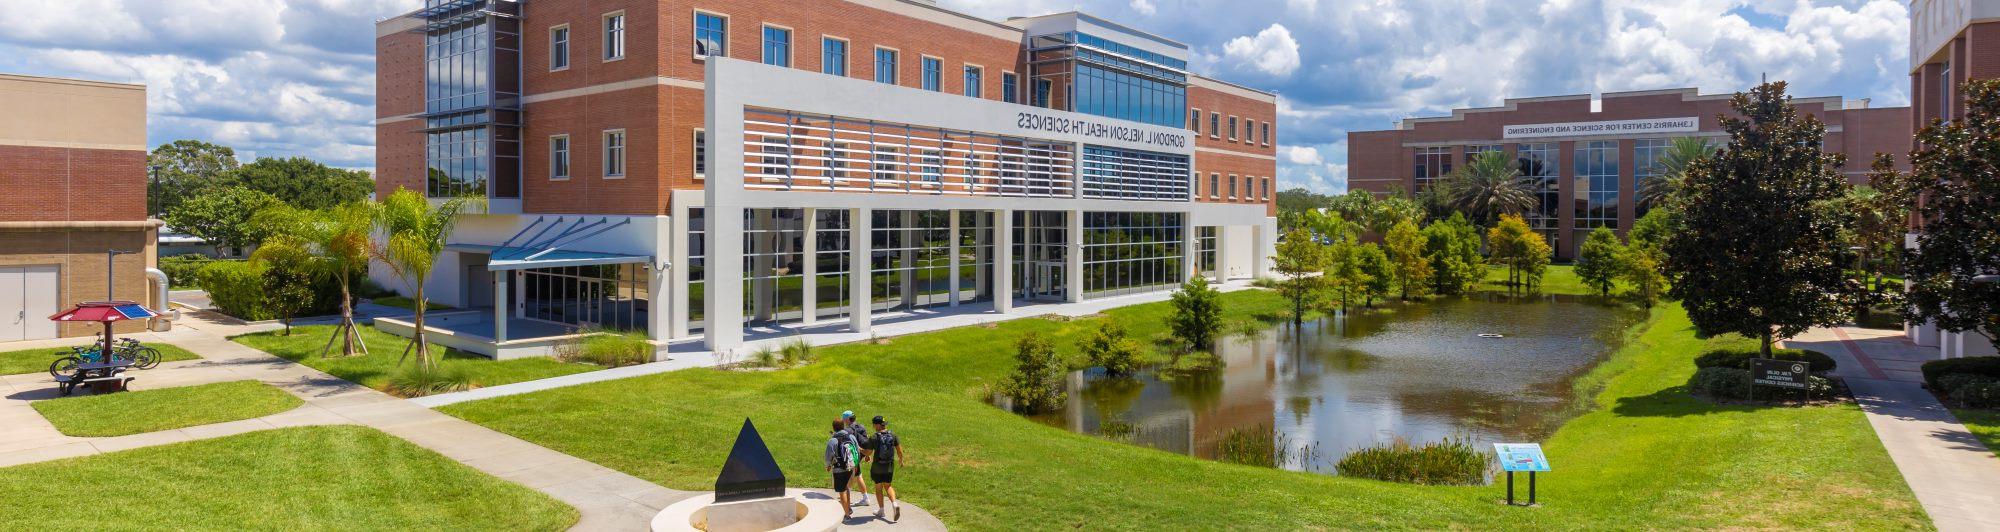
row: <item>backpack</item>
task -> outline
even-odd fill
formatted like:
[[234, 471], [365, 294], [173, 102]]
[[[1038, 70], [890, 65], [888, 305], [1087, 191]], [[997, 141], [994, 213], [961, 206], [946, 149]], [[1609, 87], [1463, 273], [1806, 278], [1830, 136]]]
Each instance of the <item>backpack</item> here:
[[852, 470], [859, 457], [859, 447], [854, 441], [851, 435], [844, 431], [834, 436], [836, 442], [836, 450], [833, 461], [833, 470], [838, 471], [845, 471]]
[[875, 437], [874, 462], [881, 464], [889, 464], [894, 462], [894, 454], [899, 442], [895, 434], [887, 430], [878, 431]]

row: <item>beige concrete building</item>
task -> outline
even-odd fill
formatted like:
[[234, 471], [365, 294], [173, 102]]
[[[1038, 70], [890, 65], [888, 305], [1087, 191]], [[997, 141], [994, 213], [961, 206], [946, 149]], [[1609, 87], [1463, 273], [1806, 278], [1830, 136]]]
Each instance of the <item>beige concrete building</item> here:
[[[164, 287], [164, 275], [154, 281], [158, 222], [146, 215], [146, 87], [136, 85], [0, 74], [0, 341], [91, 335], [101, 330], [93, 324], [56, 324], [47, 317], [77, 302], [107, 298], [107, 251], [131, 252], [110, 258], [115, 281], [111, 298], [139, 301], [157, 309], [165, 306], [156, 289]], [[122, 332], [141, 330], [145, 323], [125, 323], [116, 328]]]

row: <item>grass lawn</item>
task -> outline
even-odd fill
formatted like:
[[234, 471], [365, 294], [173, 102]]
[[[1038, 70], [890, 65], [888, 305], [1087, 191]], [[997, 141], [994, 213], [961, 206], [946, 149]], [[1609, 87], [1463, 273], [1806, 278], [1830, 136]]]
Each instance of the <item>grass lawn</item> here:
[[[563, 530], [577, 521], [578, 511], [541, 493], [487, 475], [377, 430], [350, 425], [278, 429], [0, 469], [0, 515], [7, 515], [7, 528], [21, 530], [68, 530], [84, 528], [187, 530]], [[104, 505], [97, 499], [108, 494], [115, 502]]]
[[[391, 296], [387, 297], [374, 298], [369, 301], [375, 304], [406, 309], [411, 310], [415, 310], [415, 303], [411, 298], [404, 296]], [[433, 311], [438, 310], [448, 310], [453, 308], [452, 306], [439, 303], [433, 301], [427, 303], [426, 308]]]
[[[905, 441], [911, 460], [898, 474], [899, 491], [958, 529], [1643, 528], [1925, 528], [1930, 525], [1857, 407], [1771, 408], [1717, 407], [1688, 397], [1680, 388], [1693, 371], [1692, 357], [1716, 343], [1745, 343], [1743, 339], [1696, 340], [1679, 306], [1661, 305], [1633, 340], [1585, 380], [1597, 408], [1571, 422], [1545, 443], [1557, 472], [1541, 478], [1542, 509], [1502, 508], [1500, 487], [1425, 487], [1218, 463], [1072, 433], [1032, 422], [985, 404], [984, 391], [1012, 368], [1012, 341], [1026, 332], [1048, 333], [1069, 356], [1095, 323], [1029, 319], [894, 338], [891, 344], [822, 347], [820, 361], [804, 368], [770, 372], [680, 371], [447, 406], [443, 411], [676, 489], [708, 489], [744, 416], [754, 419], [793, 487], [826, 484], [820, 460], [828, 422], [841, 410], [886, 415]], [[1285, 301], [1267, 291], [1241, 291], [1223, 295], [1231, 319], [1283, 312]], [[1168, 307], [1162, 303], [1107, 311], [1142, 339], [1163, 330]]]
[[2000, 411], [1990, 410], [1960, 409], [1954, 409], [1953, 413], [1970, 431], [1992, 451], [2000, 455]]
[[[0, 352], [0, 375], [7, 375], [46, 372], [53, 361], [62, 356], [68, 356], [70, 350], [66, 347], [42, 348]], [[157, 349], [160, 354], [162, 362], [199, 359], [199, 355], [173, 345], [158, 343], [148, 343], [144, 345]]]
[[[1585, 285], [1581, 279], [1576, 276], [1573, 265], [1565, 264], [1553, 264], [1548, 266], [1539, 286], [1540, 293], [1547, 294], [1578, 295], [1600, 295], [1596, 289]], [[1482, 290], [1507, 292], [1508, 287], [1505, 283], [1507, 276], [1507, 268], [1503, 266], [1489, 265], [1486, 277], [1478, 287]], [[1621, 281], [1616, 281], [1611, 295], [1616, 296], [1630, 290], [1631, 284]]]
[[35, 402], [31, 405], [65, 435], [84, 437], [119, 436], [246, 419], [287, 411], [302, 404], [302, 400], [282, 390], [254, 380], [246, 380], [113, 394], [70, 397]]
[[[319, 356], [335, 330], [331, 325], [294, 327], [291, 336], [284, 336], [280, 330], [232, 337], [234, 341], [375, 389], [383, 389], [399, 363], [411, 364], [402, 356], [408, 339], [363, 326], [359, 329], [370, 354], [340, 358], [337, 345], [332, 358]], [[599, 366], [564, 362], [544, 357], [497, 361], [475, 354], [452, 350], [433, 344], [433, 353], [443, 353], [442, 366], [463, 366], [472, 376], [475, 387], [504, 384], [597, 370]]]

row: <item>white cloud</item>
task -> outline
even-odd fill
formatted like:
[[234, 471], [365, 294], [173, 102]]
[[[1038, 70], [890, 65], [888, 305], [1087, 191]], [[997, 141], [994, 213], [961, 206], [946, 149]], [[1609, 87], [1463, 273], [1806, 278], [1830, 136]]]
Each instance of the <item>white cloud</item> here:
[[1135, 11], [1143, 15], [1150, 16], [1156, 14], [1158, 8], [1149, 0], [1131, 0], [1129, 5]]
[[1284, 146], [1280, 151], [1285, 161], [1295, 165], [1315, 165], [1324, 164], [1324, 159], [1316, 148], [1309, 146]]
[[1285, 26], [1275, 23], [1252, 36], [1243, 36], [1232, 39], [1223, 45], [1223, 58], [1274, 76], [1282, 77], [1288, 76], [1300, 67], [1300, 45]]

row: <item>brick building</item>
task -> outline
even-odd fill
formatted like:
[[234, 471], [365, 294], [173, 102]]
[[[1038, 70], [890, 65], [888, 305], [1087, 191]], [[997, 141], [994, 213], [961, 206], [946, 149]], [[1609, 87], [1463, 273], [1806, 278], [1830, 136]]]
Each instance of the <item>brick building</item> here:
[[1276, 96], [1187, 72], [1187, 45], [1078, 12], [990, 22], [918, 0], [715, 0], [703, 2], [533, 0], [428, 0], [423, 9], [378, 23], [378, 194], [406, 188], [439, 197], [471, 194], [488, 199], [488, 212], [465, 217], [427, 292], [447, 303], [488, 311], [457, 316], [464, 348], [502, 358], [543, 353], [569, 331], [586, 326], [646, 331], [659, 342], [701, 335], [718, 350], [739, 345], [745, 328], [844, 327], [866, 333], [874, 319], [934, 307], [974, 306], [963, 312], [1003, 312], [1040, 301], [1075, 301], [1169, 288], [1198, 271], [1230, 279], [1261, 274], [1275, 238]]
[[[1350, 132], [1348, 138], [1349, 187], [1383, 194], [1416, 191], [1445, 176], [1481, 151], [1502, 151], [1515, 160], [1521, 174], [1539, 180], [1540, 207], [1525, 218], [1542, 233], [1561, 259], [1573, 259], [1583, 238], [1596, 227], [1609, 227], [1622, 235], [1648, 207], [1635, 201], [1644, 181], [1658, 174], [1655, 165], [1673, 137], [1705, 137], [1718, 144], [1727, 140], [1717, 117], [1731, 113], [1728, 94], [1705, 95], [1692, 88], [1601, 94], [1508, 99], [1499, 107], [1454, 110], [1449, 117], [1404, 119], [1391, 130]], [[1867, 100], [1849, 103], [1837, 97], [1795, 98], [1793, 104], [1827, 124], [1826, 149], [1848, 157], [1843, 171], [1852, 182], [1864, 183], [1875, 153], [1892, 153], [1906, 170], [1911, 110], [1907, 107], [1869, 107]]]
[[[1911, 122], [1913, 132], [1938, 120], [1949, 121], [1960, 119], [1965, 111], [1965, 101], [1960, 87], [1968, 81], [2000, 77], [2000, 2], [1956, 0], [1911, 0], [1910, 77], [1912, 104]], [[1957, 332], [1941, 331], [1932, 323], [1913, 323], [1905, 326], [1909, 338], [1918, 345], [1939, 348], [1941, 357], [1988, 356], [2000, 353], [1985, 337], [1972, 331]], [[1921, 231], [1922, 217], [1912, 216], [1912, 231]], [[1908, 239], [1909, 245], [1915, 246], [1917, 236], [1913, 232]], [[1907, 149], [1916, 149], [1913, 138]]]
[[[115, 270], [114, 299], [142, 301], [156, 308], [165, 306], [149, 288], [149, 271], [156, 262], [155, 244], [158, 221], [148, 219], [146, 211], [147, 141], [145, 87], [136, 85], [0, 74], [0, 289], [0, 341], [91, 335], [102, 330], [93, 324], [50, 322], [47, 317], [80, 301], [106, 299], [108, 249], [132, 253], [113, 257], [110, 268]], [[121, 322], [116, 329], [122, 332], [142, 330], [144, 322]]]

